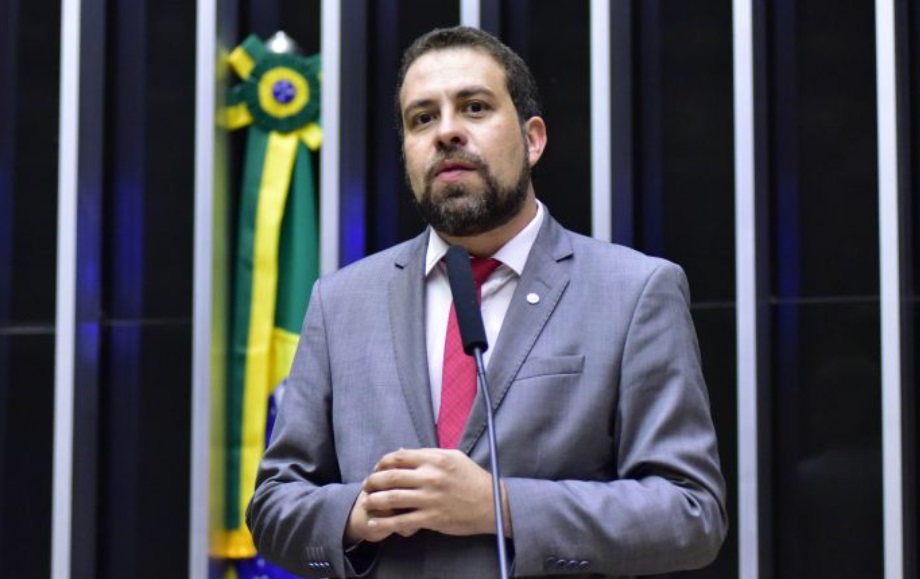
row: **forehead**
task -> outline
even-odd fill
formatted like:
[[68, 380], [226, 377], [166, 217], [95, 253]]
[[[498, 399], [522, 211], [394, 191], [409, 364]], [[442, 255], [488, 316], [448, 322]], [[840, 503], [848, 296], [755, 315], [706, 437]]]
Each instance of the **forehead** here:
[[422, 98], [431, 98], [440, 93], [452, 94], [474, 85], [486, 88], [499, 96], [508, 96], [505, 73], [501, 65], [489, 54], [481, 50], [468, 47], [460, 47], [433, 51], [426, 53], [415, 60], [407, 70], [400, 92], [400, 103], [403, 108], [408, 102]]

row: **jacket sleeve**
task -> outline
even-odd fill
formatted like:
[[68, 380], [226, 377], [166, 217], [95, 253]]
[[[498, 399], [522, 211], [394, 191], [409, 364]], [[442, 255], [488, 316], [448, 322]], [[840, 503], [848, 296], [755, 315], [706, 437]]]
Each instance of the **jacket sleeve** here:
[[648, 277], [636, 303], [624, 342], [620, 375], [611, 377], [610, 387], [620, 389], [612, 422], [617, 477], [609, 481], [505, 479], [514, 535], [515, 573], [526, 576], [570, 572], [612, 575], [646, 575], [700, 567], [713, 561], [726, 535], [725, 484], [720, 471], [716, 441], [694, 328], [690, 317], [688, 285], [681, 268], [663, 261]]
[[331, 414], [332, 388], [320, 281], [313, 288], [298, 348], [286, 386], [271, 441], [260, 464], [254, 495], [247, 510], [247, 522], [258, 550], [267, 560], [291, 572], [306, 576], [330, 576], [341, 577], [362, 575], [369, 569], [355, 569], [344, 551], [342, 540], [351, 509], [360, 491], [360, 483], [343, 484], [336, 458]]

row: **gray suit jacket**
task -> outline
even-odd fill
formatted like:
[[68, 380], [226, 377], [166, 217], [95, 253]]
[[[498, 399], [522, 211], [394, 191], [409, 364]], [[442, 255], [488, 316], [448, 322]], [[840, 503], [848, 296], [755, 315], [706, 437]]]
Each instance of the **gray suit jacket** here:
[[[682, 269], [668, 262], [569, 232], [547, 215], [523, 272], [487, 369], [514, 537], [510, 544], [514, 576], [621, 577], [699, 567], [713, 560], [726, 534], [725, 492], [695, 334], [688, 308], [688, 287]], [[361, 483], [382, 455], [400, 448], [437, 447], [427, 367], [424, 318], [424, 267], [427, 233], [321, 279], [314, 288], [297, 353], [270, 445], [263, 460], [247, 518], [258, 548], [265, 557], [294, 572], [310, 576], [349, 576], [356, 573], [342, 546], [344, 528]], [[392, 537], [380, 544], [369, 576], [384, 579], [440, 578], [475, 579], [497, 576], [494, 536], [452, 537], [425, 531], [410, 538]], [[488, 469], [485, 414], [477, 399], [459, 447]], [[541, 298], [536, 304], [524, 298], [533, 292]]]

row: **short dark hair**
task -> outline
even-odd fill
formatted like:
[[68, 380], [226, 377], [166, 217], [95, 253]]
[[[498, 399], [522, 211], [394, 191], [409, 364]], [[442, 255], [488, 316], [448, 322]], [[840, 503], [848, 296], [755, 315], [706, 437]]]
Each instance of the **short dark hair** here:
[[430, 52], [458, 48], [469, 48], [481, 50], [496, 60], [504, 70], [507, 89], [522, 125], [532, 117], [541, 115], [541, 107], [538, 88], [530, 69], [519, 55], [492, 35], [479, 29], [465, 26], [434, 29], [416, 39], [403, 54], [397, 77], [395, 100], [395, 114], [396, 124], [399, 135], [403, 135], [400, 94], [408, 68], [420, 57]]

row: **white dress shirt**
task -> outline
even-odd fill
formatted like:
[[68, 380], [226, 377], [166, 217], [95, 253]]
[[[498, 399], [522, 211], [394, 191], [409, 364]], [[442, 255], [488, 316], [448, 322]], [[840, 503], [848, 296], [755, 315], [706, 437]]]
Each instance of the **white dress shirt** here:
[[[490, 257], [498, 260], [502, 263], [483, 284], [481, 292], [481, 307], [484, 325], [489, 347], [483, 357], [487, 366], [520, 276], [543, 220], [544, 212], [542, 204], [537, 200], [537, 214], [525, 228]], [[446, 268], [442, 260], [450, 246], [431, 228], [426, 257], [425, 309], [427, 353], [433, 411], [436, 421], [439, 413], [442, 385], [442, 375], [445, 338], [452, 299]]]

